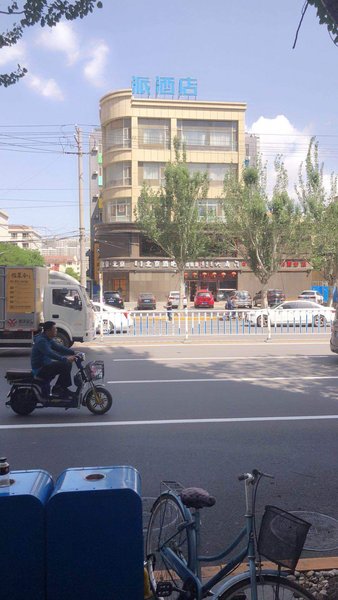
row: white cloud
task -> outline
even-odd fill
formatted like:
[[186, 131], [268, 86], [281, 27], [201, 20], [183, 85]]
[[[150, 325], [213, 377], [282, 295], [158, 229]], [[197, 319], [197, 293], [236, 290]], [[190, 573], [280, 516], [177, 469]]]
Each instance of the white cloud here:
[[17, 64], [25, 60], [26, 53], [26, 49], [24, 43], [19, 41], [18, 43], [12, 46], [8, 47], [2, 47], [0, 51], [0, 66], [6, 65], [10, 65], [10, 68], [15, 70]]
[[57, 83], [54, 79], [43, 79], [37, 76], [33, 75], [27, 75], [25, 80], [28, 86], [42, 96], [53, 100], [62, 101], [64, 100], [64, 96], [60, 88]]
[[66, 53], [68, 65], [73, 65], [80, 57], [80, 46], [77, 34], [75, 32], [71, 24], [65, 22], [61, 22], [52, 28], [46, 27], [39, 35], [37, 39], [37, 44], [49, 50], [59, 52]]
[[279, 115], [271, 119], [261, 116], [258, 120], [254, 122], [249, 131], [259, 136], [260, 140], [260, 150], [262, 154], [263, 162], [268, 161], [267, 169], [268, 185], [268, 192], [271, 193], [275, 182], [274, 171], [274, 160], [277, 154], [282, 154], [285, 166], [289, 176], [289, 192], [291, 196], [295, 197], [294, 185], [298, 183], [298, 174], [300, 164], [305, 161], [306, 156], [311, 135], [307, 130], [303, 131], [299, 130], [290, 123], [286, 116]]
[[105, 42], [101, 41], [92, 50], [89, 55], [90, 59], [84, 67], [83, 72], [86, 79], [93, 85], [97, 87], [103, 86], [105, 82], [104, 79], [104, 72], [107, 64], [107, 60], [109, 52], [109, 48]]

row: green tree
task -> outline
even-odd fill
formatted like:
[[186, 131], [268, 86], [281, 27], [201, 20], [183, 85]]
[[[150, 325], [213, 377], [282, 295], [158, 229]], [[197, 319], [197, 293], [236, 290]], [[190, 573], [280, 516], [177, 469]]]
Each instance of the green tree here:
[[[35, 25], [54, 27], [63, 18], [70, 20], [74, 20], [78, 18], [82, 18], [93, 12], [95, 6], [102, 9], [102, 2], [97, 0], [75, 0], [71, 1], [65, 0], [11, 0], [9, 6], [4, 10], [0, 10], [0, 15], [7, 15], [11, 21], [10, 28], [0, 35], [0, 48], [13, 46], [22, 38], [26, 29]], [[0, 86], [7, 87], [15, 83], [27, 73], [27, 69], [17, 64], [17, 69], [9, 73], [0, 74]]]
[[2, 242], [0, 245], [0, 264], [8, 266], [45, 266], [43, 257], [38, 250], [32, 250], [21, 248], [13, 244], [6, 242]]
[[67, 267], [65, 271], [65, 273], [69, 275], [79, 281], [80, 281], [80, 275], [71, 267]]
[[324, 279], [331, 286], [338, 285], [338, 202], [336, 197], [337, 193], [337, 175], [331, 174], [330, 190], [326, 191], [323, 181], [323, 173], [324, 165], [319, 163], [318, 152], [318, 143], [313, 137], [310, 142], [305, 163], [300, 165], [298, 183], [295, 189], [304, 214], [303, 224], [304, 238], [307, 244], [308, 256], [315, 269], [322, 271]]
[[228, 244], [244, 258], [262, 285], [263, 299], [263, 305], [267, 306], [267, 285], [272, 275], [277, 272], [283, 259], [295, 252], [295, 247], [300, 218], [300, 212], [290, 198], [287, 191], [288, 183], [288, 176], [281, 156], [276, 156], [275, 163], [276, 183], [270, 199], [266, 192], [266, 169], [259, 160], [257, 168], [249, 167], [244, 170], [241, 182], [230, 177], [225, 180], [224, 193], [224, 211], [225, 215], [224, 236], [228, 240]]
[[198, 212], [198, 199], [206, 199], [209, 185], [207, 173], [198, 173], [190, 174], [186, 161], [186, 154], [184, 148], [181, 153], [179, 141], [175, 138], [174, 142], [175, 152], [175, 162], [166, 165], [164, 176], [165, 182], [162, 188], [156, 192], [147, 186], [143, 186], [135, 213], [137, 223], [142, 233], [161, 247], [166, 255], [176, 261], [180, 284], [180, 309], [183, 305], [184, 287], [184, 272], [187, 261], [196, 260], [205, 255], [205, 249], [209, 242], [209, 238], [206, 225], [206, 219], [201, 219]]

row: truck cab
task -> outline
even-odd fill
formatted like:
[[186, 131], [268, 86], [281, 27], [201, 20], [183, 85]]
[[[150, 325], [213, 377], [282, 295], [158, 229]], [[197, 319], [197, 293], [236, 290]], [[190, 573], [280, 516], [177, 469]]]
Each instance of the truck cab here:
[[85, 288], [74, 278], [64, 273], [50, 271], [49, 276], [49, 282], [44, 291], [43, 307], [44, 321], [51, 320], [56, 322], [58, 333], [56, 340], [69, 348], [75, 341], [82, 342], [90, 342], [95, 336], [95, 325], [94, 312], [89, 297]]

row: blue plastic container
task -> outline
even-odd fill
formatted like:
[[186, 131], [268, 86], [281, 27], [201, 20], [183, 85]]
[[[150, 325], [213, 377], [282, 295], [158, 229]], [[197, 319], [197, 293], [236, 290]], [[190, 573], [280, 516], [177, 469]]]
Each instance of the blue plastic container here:
[[143, 600], [143, 562], [142, 507], [139, 473], [132, 467], [126, 466], [106, 467], [68, 469], [59, 476], [54, 491], [47, 506], [47, 600]]
[[46, 471], [13, 471], [10, 476], [13, 482], [9, 488], [9, 492], [0, 488], [0, 521], [1, 525], [0, 546], [1, 567], [0, 598], [14, 600], [45, 600], [45, 505], [53, 489], [53, 482], [51, 477]]

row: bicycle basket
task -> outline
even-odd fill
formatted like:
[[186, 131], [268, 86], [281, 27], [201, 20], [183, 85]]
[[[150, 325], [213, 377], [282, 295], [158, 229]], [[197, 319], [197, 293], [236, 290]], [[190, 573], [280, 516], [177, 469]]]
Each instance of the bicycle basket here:
[[258, 545], [258, 550], [260, 554], [279, 565], [294, 571], [303, 548], [307, 534], [311, 524], [296, 516], [277, 507], [266, 505], [259, 532]]
[[88, 363], [85, 367], [85, 371], [87, 378], [89, 381], [103, 379], [104, 377], [104, 362], [100, 360], [96, 361], [92, 361]]

